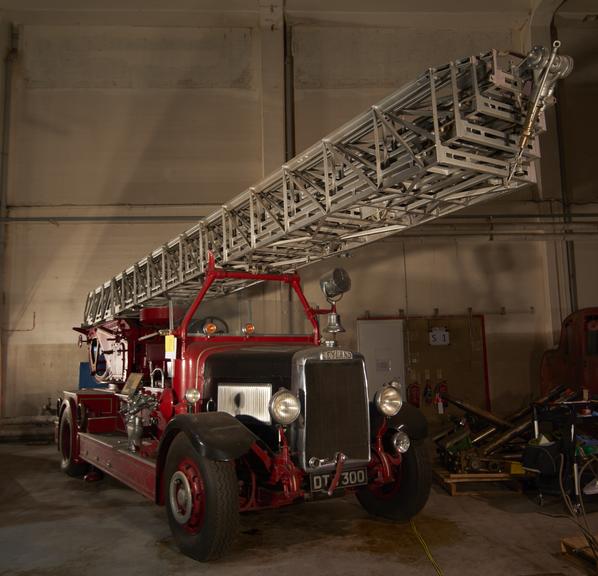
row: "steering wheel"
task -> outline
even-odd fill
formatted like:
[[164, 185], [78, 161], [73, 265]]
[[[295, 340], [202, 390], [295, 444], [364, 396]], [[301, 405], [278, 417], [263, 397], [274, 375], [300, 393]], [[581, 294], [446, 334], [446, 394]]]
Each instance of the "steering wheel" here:
[[202, 318], [192, 320], [189, 324], [188, 329], [188, 333], [203, 333], [203, 329], [206, 324], [211, 323], [215, 324], [217, 328], [214, 334], [229, 334], [229, 327], [226, 321], [220, 317], [214, 316], [207, 316]]

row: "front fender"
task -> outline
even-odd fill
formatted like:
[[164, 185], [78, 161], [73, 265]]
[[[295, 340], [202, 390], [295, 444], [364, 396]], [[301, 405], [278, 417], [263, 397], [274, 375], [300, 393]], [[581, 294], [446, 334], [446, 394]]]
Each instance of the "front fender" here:
[[211, 460], [222, 461], [229, 461], [234, 460], [247, 453], [250, 447], [257, 439], [251, 431], [232, 415], [222, 412], [208, 412], [197, 414], [179, 414], [172, 419], [167, 426], [161, 438], [158, 451], [156, 484], [156, 493], [158, 501], [162, 503], [163, 496], [161, 487], [162, 479], [162, 473], [169, 447], [178, 433], [185, 433], [194, 447], [202, 456]]
[[[404, 430], [412, 440], [422, 440], [426, 438], [428, 434], [428, 428], [427, 421], [422, 412], [417, 408], [405, 402], [403, 406], [397, 415], [388, 419], [388, 424], [389, 428], [398, 428], [402, 426]], [[375, 437], [384, 419], [373, 403], [370, 403], [370, 423], [372, 436]]]

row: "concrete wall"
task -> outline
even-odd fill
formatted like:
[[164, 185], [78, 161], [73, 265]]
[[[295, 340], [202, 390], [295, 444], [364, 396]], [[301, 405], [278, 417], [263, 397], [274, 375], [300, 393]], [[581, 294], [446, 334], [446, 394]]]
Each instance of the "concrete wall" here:
[[[5, 299], [4, 372], [0, 379], [3, 415], [34, 414], [41, 403], [61, 389], [76, 386], [78, 363], [83, 357], [71, 328], [80, 323], [85, 292], [187, 227], [184, 222], [115, 223], [111, 216], [203, 216], [254, 181], [278, 162], [284, 148], [281, 128], [282, 38], [277, 12], [281, 4], [197, 2], [177, 1], [164, 8], [89, 2], [77, 10], [57, 1], [49, 5], [31, 0], [6, 8], [4, 19], [21, 22], [21, 54], [15, 80], [9, 187], [10, 217], [45, 218], [46, 222], [11, 222], [6, 226], [8, 243], [3, 278]], [[287, 1], [287, 14], [294, 35], [297, 147], [298, 151], [429, 66], [492, 47], [521, 49], [529, 8], [527, 1], [509, 0], [498, 10], [492, 1], [464, 1], [447, 8], [444, 2], [327, 2]], [[546, 273], [546, 251], [540, 243], [402, 243], [393, 240], [364, 248], [342, 262], [353, 276], [354, 288], [341, 304], [347, 344], [354, 345], [354, 321], [366, 311], [390, 315], [402, 308], [412, 314], [465, 313], [468, 308], [487, 314], [491, 386], [495, 406], [503, 412], [527, 399], [537, 383], [538, 354], [551, 343]], [[302, 271], [310, 300], [322, 303], [316, 280], [333, 262], [323, 262]], [[53, 216], [78, 219], [51, 223]]]
[[[254, 33], [251, 28], [167, 28], [119, 26], [24, 26], [22, 30], [22, 53], [11, 185], [8, 197], [9, 205], [80, 205], [216, 203], [261, 176], [260, 133]], [[230, 170], [230, 160], [234, 154], [236, 170]]]
[[[356, 346], [355, 321], [368, 313], [373, 316], [398, 316], [400, 311], [413, 316], [433, 316], [437, 307], [440, 314], [467, 314], [469, 309], [486, 314], [486, 332], [492, 408], [504, 413], [517, 408], [538, 390], [538, 370], [541, 353], [551, 344], [546, 329], [546, 304], [544, 253], [542, 243], [532, 243], [426, 242], [401, 242], [399, 238], [383, 241], [357, 251], [349, 258], [336, 258], [310, 266], [301, 272], [309, 301], [324, 304], [318, 285], [318, 278], [332, 266], [342, 266], [348, 270], [353, 280], [351, 291], [344, 296], [338, 307], [346, 333], [339, 337], [339, 341], [351, 347]], [[423, 366], [413, 366], [421, 372]], [[504, 306], [506, 314], [500, 313]]]
[[513, 42], [511, 29], [486, 29], [470, 28], [460, 30], [458, 34], [454, 30], [438, 28], [418, 29], [387, 27], [366, 27], [341, 25], [327, 26], [308, 24], [299, 24], [293, 28], [293, 45], [295, 58], [296, 130], [298, 150], [305, 148], [357, 114], [368, 108], [393, 90], [419, 76], [429, 67], [442, 64], [452, 59], [485, 51], [492, 47], [511, 50]]
[[[76, 346], [76, 334], [71, 330], [81, 322], [85, 294], [89, 289], [187, 227], [190, 223], [109, 223], [111, 216], [204, 216], [220, 203], [262, 176], [262, 155], [257, 27], [253, 25], [185, 26], [81, 25], [39, 22], [31, 16], [20, 28], [20, 55], [14, 81], [8, 200], [11, 218], [72, 217], [80, 222], [12, 223], [8, 226], [4, 286], [6, 316], [4, 326], [6, 367], [2, 383], [4, 413], [9, 415], [33, 413], [49, 395], [55, 398], [59, 390], [77, 385], [78, 363], [86, 357]], [[108, 221], [83, 221], [103, 215]]]

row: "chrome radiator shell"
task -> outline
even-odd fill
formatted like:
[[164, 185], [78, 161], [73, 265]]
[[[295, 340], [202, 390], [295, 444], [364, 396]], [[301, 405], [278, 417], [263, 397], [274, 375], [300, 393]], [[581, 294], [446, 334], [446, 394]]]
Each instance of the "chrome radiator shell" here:
[[[292, 443], [302, 469], [308, 472], [333, 470], [335, 466], [335, 457], [338, 452], [344, 452], [346, 446], [351, 446], [346, 455], [345, 467], [351, 467], [367, 465], [371, 459], [370, 438], [369, 404], [364, 356], [347, 350], [335, 349], [335, 360], [326, 348], [313, 347], [299, 352], [293, 357], [292, 391], [298, 395], [301, 402], [301, 416], [293, 425]], [[326, 383], [314, 372], [314, 368], [318, 371], [322, 368], [326, 374], [332, 376]], [[320, 460], [317, 467], [309, 463], [312, 458]], [[338, 370], [338, 375], [344, 378], [334, 378], [335, 367], [344, 367]], [[311, 449], [320, 451], [314, 454], [305, 452]], [[346, 413], [338, 409], [340, 405], [347, 409]]]

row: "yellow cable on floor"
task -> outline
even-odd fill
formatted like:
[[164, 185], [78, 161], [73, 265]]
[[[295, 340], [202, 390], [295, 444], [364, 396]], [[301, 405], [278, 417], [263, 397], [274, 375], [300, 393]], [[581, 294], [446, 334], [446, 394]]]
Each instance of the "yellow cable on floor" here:
[[413, 519], [410, 522], [411, 527], [414, 534], [420, 543], [427, 557], [433, 566], [438, 576], [443, 576], [443, 573], [440, 567], [433, 557], [429, 548], [427, 544], [421, 535], [417, 528]]

